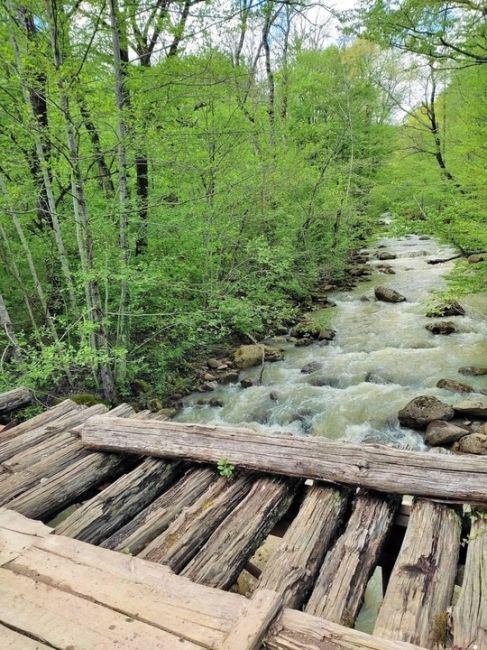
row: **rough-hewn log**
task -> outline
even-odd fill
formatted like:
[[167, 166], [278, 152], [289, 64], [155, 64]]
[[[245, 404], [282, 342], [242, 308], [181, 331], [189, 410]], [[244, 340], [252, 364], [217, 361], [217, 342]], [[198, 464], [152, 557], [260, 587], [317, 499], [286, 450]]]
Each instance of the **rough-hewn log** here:
[[69, 465], [61, 471], [49, 477], [10, 501], [8, 507], [31, 518], [47, 518], [83, 497], [91, 489], [107, 480], [116, 478], [125, 468], [127, 461], [122, 455], [99, 453], [92, 453]]
[[381, 549], [392, 524], [398, 501], [393, 502], [382, 497], [371, 495], [360, 495], [355, 499], [352, 514], [344, 531], [326, 557], [306, 608], [306, 612], [333, 622], [352, 627], [360, 611], [368, 581], [378, 561]]
[[386, 593], [376, 621], [373, 635], [385, 638], [406, 641], [430, 648], [440, 646], [444, 639], [448, 617], [446, 610], [450, 605], [457, 568], [461, 531], [460, 518], [453, 509], [445, 505], [424, 500], [419, 500], [414, 504], [403, 544], [392, 573]]
[[75, 422], [79, 414], [85, 410], [68, 400], [60, 405], [42, 414], [43, 417], [38, 416], [11, 429], [2, 434], [0, 445], [0, 462], [1, 462], [47, 438], [53, 436], [60, 426], [70, 418], [73, 417]]
[[261, 643], [270, 625], [282, 607], [282, 599], [279, 593], [269, 590], [260, 589], [253, 593], [251, 600], [248, 600], [244, 611], [242, 611], [234, 626], [220, 647], [220, 650], [257, 650], [262, 647]]
[[282, 613], [266, 636], [265, 641], [265, 648], [271, 650], [425, 650], [418, 646], [407, 643], [382, 639], [310, 615], [293, 609], [284, 609]]
[[131, 452], [162, 457], [187, 458], [200, 462], [215, 462], [224, 457], [235, 465], [261, 471], [350, 484], [392, 493], [432, 496], [446, 499], [450, 498], [487, 503], [487, 465], [482, 458], [471, 455], [454, 456], [408, 451], [377, 445], [360, 445], [324, 440], [318, 437], [299, 438], [292, 435], [263, 433], [236, 427], [220, 427], [196, 424], [129, 420], [101, 417], [92, 419], [82, 428], [82, 441], [89, 447], [114, 451]]
[[98, 544], [109, 536], [128, 521], [167, 488], [177, 474], [178, 463], [167, 463], [159, 459], [148, 458], [132, 471], [124, 475], [84, 504], [56, 527], [56, 533], [71, 537], [94, 544]]
[[308, 489], [298, 513], [292, 522], [279, 545], [270, 558], [261, 575], [258, 585], [259, 589], [272, 589], [282, 595], [284, 605], [298, 609], [306, 599], [312, 587], [314, 580], [328, 548], [334, 537], [342, 519], [347, 501], [347, 496], [341, 491], [334, 488], [315, 485]]
[[157, 537], [138, 555], [142, 558], [167, 565], [178, 574], [189, 562], [205, 543], [221, 522], [227, 517], [249, 492], [255, 477], [247, 475], [232, 481], [221, 478], [211, 485], [193, 505], [184, 509], [181, 513], [165, 531]]
[[0, 394], [0, 415], [10, 412], [30, 403], [32, 399], [32, 393], [26, 388], [20, 388], [14, 389]]
[[[77, 460], [92, 454], [81, 443], [76, 434], [60, 432], [30, 449], [24, 451], [11, 458], [2, 465], [4, 472], [0, 477], [0, 505], [4, 505], [18, 495], [58, 472]], [[74, 421], [78, 424], [90, 417], [90, 413], [98, 413], [108, 410], [104, 405], [97, 405], [76, 414]]]
[[180, 480], [116, 532], [103, 542], [102, 546], [112, 549], [128, 551], [133, 554], [139, 554], [147, 544], [164, 531], [169, 525], [181, 512], [185, 508], [192, 505], [206, 490], [216, 478], [215, 474], [211, 469], [203, 468], [195, 470], [191, 470]]
[[482, 649], [487, 648], [487, 520], [485, 513], [474, 520], [470, 531], [463, 582], [459, 599], [453, 611], [453, 633], [455, 646], [459, 648], [475, 648]]
[[226, 589], [232, 586], [248, 560], [261, 544], [276, 522], [286, 511], [292, 500], [293, 489], [289, 482], [278, 479], [262, 478], [255, 480], [250, 491], [242, 501], [209, 538], [207, 542], [181, 573], [195, 582], [222, 589]]

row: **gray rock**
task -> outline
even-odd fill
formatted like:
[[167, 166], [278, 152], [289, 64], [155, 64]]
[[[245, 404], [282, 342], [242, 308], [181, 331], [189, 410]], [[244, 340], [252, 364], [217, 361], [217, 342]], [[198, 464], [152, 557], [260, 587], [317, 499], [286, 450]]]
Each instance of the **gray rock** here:
[[461, 439], [469, 433], [468, 429], [457, 426], [451, 422], [447, 422], [440, 420], [431, 421], [427, 426], [425, 436], [425, 441], [428, 445], [432, 446], [449, 445]]
[[319, 332], [318, 339], [321, 341], [330, 341], [334, 339], [336, 335], [336, 331], [332, 329], [328, 328], [324, 328]]
[[322, 363], [316, 361], [312, 361], [304, 366], [301, 370], [301, 373], [306, 374], [310, 374], [314, 372], [319, 371], [322, 367]]
[[234, 370], [231, 370], [226, 372], [219, 377], [219, 382], [224, 384], [233, 383], [237, 382], [239, 378], [239, 372]]
[[487, 397], [481, 397], [465, 400], [454, 405], [454, 408], [457, 413], [465, 415], [469, 415], [483, 418], [487, 418]]
[[469, 366], [467, 367], [462, 367], [459, 369], [459, 373], [466, 375], [475, 376], [482, 376], [487, 375], [487, 367]]
[[453, 392], [463, 393], [467, 393], [476, 392], [474, 388], [467, 384], [458, 381], [447, 379], [441, 379], [437, 382], [436, 386], [441, 389], [447, 390]]
[[462, 437], [454, 447], [454, 450], [459, 452], [480, 455], [487, 455], [487, 435], [480, 433], [474, 433]]
[[277, 392], [273, 391], [269, 394], [269, 398], [273, 401], [278, 401], [279, 399], [279, 395]]
[[312, 345], [314, 341], [311, 339], [300, 339], [295, 342], [295, 347], [306, 347]]
[[240, 381], [240, 386], [241, 384], [242, 388], [248, 388], [253, 386], [253, 381], [249, 379], [245, 378]]
[[377, 300], [387, 302], [393, 303], [397, 303], [406, 301], [406, 298], [398, 292], [391, 288], [382, 286], [375, 287], [374, 293]]
[[283, 355], [281, 351], [261, 344], [252, 344], [250, 345], [242, 345], [234, 352], [234, 362], [236, 367], [240, 369], [244, 369], [262, 364], [263, 357], [265, 361], [278, 361], [283, 359]]
[[455, 412], [453, 408], [432, 396], [418, 396], [412, 400], [402, 409], [398, 413], [399, 422], [404, 426], [415, 429], [425, 429], [429, 423], [435, 420], [451, 420], [454, 416]]
[[209, 359], [208, 358], [207, 364], [209, 368], [213, 369], [217, 369], [221, 364], [221, 362], [213, 358]]
[[209, 400], [209, 405], [212, 407], [222, 407], [224, 406], [224, 402], [221, 399], [213, 398]]
[[466, 312], [462, 305], [457, 301], [451, 301], [451, 302], [435, 307], [428, 311], [426, 315], [428, 317], [443, 317], [460, 316], [464, 316]]
[[213, 381], [209, 382], [204, 382], [202, 385], [202, 387], [204, 391], [210, 391], [215, 390], [218, 386], [217, 382], [216, 381]]
[[382, 251], [377, 254], [377, 259], [382, 260], [392, 260], [397, 258], [397, 255], [393, 253], [386, 251]]
[[457, 330], [454, 323], [450, 321], [437, 321], [439, 322], [429, 323], [425, 327], [428, 331], [435, 335], [449, 335], [453, 333], [457, 332]]

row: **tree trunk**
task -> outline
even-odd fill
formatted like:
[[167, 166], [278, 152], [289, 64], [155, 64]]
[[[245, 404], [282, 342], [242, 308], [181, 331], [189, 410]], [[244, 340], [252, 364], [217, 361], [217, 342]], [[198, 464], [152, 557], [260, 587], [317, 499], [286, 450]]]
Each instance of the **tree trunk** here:
[[4, 331], [8, 342], [7, 347], [2, 356], [2, 362], [7, 355], [9, 347], [10, 349], [9, 355], [11, 359], [16, 362], [21, 362], [22, 357], [19, 346], [11, 320], [2, 294], [0, 294], [0, 326]]

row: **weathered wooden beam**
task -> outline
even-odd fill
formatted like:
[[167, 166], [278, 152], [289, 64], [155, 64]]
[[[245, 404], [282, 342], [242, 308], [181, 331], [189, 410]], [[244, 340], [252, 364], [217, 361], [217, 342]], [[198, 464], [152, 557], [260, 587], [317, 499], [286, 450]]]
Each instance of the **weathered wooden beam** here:
[[216, 478], [215, 473], [207, 468], [188, 471], [184, 477], [177, 482], [148, 506], [136, 515], [121, 528], [101, 543], [106, 548], [137, 554], [141, 552], [147, 544], [163, 532], [176, 517], [180, 514], [183, 509], [192, 505], [208, 488]]
[[307, 598], [326, 552], [331, 544], [344, 515], [344, 511], [347, 503], [347, 494], [337, 489], [316, 484], [308, 489], [298, 513], [287, 530], [279, 545], [271, 556], [262, 572], [258, 585], [258, 589], [271, 589], [281, 594], [285, 606], [299, 608]]
[[344, 483], [391, 493], [421, 495], [487, 502], [487, 465], [483, 458], [470, 455], [446, 455], [407, 451], [379, 445], [361, 445], [325, 440], [319, 437], [298, 437], [289, 435], [258, 432], [247, 429], [171, 422], [141, 421], [101, 417], [93, 418], [82, 428], [82, 440], [88, 447], [121, 452], [129, 452], [171, 458], [186, 458], [194, 461], [215, 463], [223, 457], [237, 466], [260, 471]]
[[352, 627], [360, 611], [368, 581], [378, 561], [381, 549], [392, 525], [398, 501], [393, 502], [382, 497], [373, 495], [360, 495], [354, 500], [353, 510], [344, 532], [327, 555], [322, 567], [305, 611], [310, 614], [321, 617], [327, 620]]
[[196, 582], [221, 589], [228, 589], [233, 585], [248, 560], [263, 542], [275, 523], [285, 512], [292, 501], [293, 487], [288, 481], [270, 478], [260, 478], [255, 480], [250, 491], [229, 516], [225, 519], [183, 571], [183, 575]]
[[169, 566], [175, 573], [179, 573], [188, 564], [208, 539], [221, 522], [231, 513], [249, 492], [255, 479], [252, 475], [245, 475], [233, 481], [221, 478], [214, 482], [192, 506], [183, 509], [179, 515], [165, 531], [157, 537], [140, 553], [139, 557]]
[[458, 601], [453, 611], [453, 634], [455, 646], [459, 648], [487, 648], [487, 519], [485, 513], [479, 513], [472, 523], [468, 544], [463, 583]]
[[29, 389], [21, 387], [0, 394], [0, 415], [10, 412], [30, 403], [32, 399], [32, 395]]
[[130, 472], [122, 476], [113, 483], [85, 503], [56, 527], [56, 533], [94, 544], [98, 544], [108, 537], [128, 521], [168, 487], [178, 473], [178, 463], [167, 463], [159, 459], [147, 458], [140, 465]]
[[84, 410], [69, 400], [67, 400], [58, 406], [36, 417], [13, 428], [2, 434], [0, 445], [0, 463], [14, 455], [48, 438], [52, 437], [59, 427], [71, 418], [75, 421]]
[[261, 643], [270, 625], [281, 609], [282, 605], [282, 599], [279, 594], [270, 590], [258, 589], [247, 602], [246, 606], [242, 611], [235, 625], [225, 639], [220, 647], [220, 650], [257, 650], [262, 647]]
[[276, 620], [274, 624], [265, 637], [265, 650], [425, 650], [419, 646], [408, 643], [378, 638], [302, 612], [292, 609], [284, 609], [282, 613]]
[[446, 635], [446, 627], [448, 618], [447, 609], [450, 605], [457, 568], [461, 534], [461, 522], [456, 512], [448, 506], [425, 500], [419, 500], [414, 504], [406, 534], [375, 624], [374, 636], [391, 639], [406, 641], [431, 648], [441, 645]]

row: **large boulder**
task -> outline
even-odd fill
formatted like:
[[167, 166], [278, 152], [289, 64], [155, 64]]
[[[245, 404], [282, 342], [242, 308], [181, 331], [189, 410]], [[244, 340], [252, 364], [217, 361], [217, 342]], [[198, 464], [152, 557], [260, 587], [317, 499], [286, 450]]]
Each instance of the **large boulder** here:
[[278, 361], [283, 359], [283, 354], [279, 350], [260, 344], [252, 344], [250, 345], [242, 345], [236, 350], [233, 356], [235, 366], [239, 369], [246, 369], [261, 364], [263, 359], [266, 361]]
[[469, 366], [467, 367], [462, 367], [459, 369], [459, 373], [466, 375], [475, 376], [482, 376], [487, 375], [487, 367]]
[[441, 379], [437, 382], [436, 386], [441, 389], [446, 390], [453, 392], [464, 393], [468, 393], [475, 392], [475, 389], [471, 386], [467, 384], [454, 380], [446, 379]]
[[425, 436], [425, 441], [428, 445], [433, 446], [450, 445], [464, 437], [469, 433], [468, 429], [457, 426], [452, 422], [448, 422], [441, 420], [437, 420], [430, 422], [427, 426]]
[[393, 303], [397, 303], [406, 301], [406, 298], [398, 292], [391, 288], [382, 286], [377, 286], [374, 291], [376, 299], [381, 301]]
[[404, 426], [415, 429], [425, 429], [429, 423], [435, 420], [451, 420], [455, 413], [453, 408], [432, 396], [418, 396], [412, 400], [402, 409], [398, 413], [399, 422]]
[[454, 405], [455, 411], [460, 414], [484, 418], [487, 418], [487, 397], [481, 397], [465, 400]]
[[430, 323], [425, 326], [428, 331], [435, 335], [449, 335], [456, 332], [457, 330], [454, 323], [451, 321], [437, 321], [439, 322]]
[[459, 452], [480, 455], [487, 455], [487, 435], [479, 433], [472, 433], [474, 434], [467, 435], [461, 438], [458, 443], [454, 446], [454, 450]]

